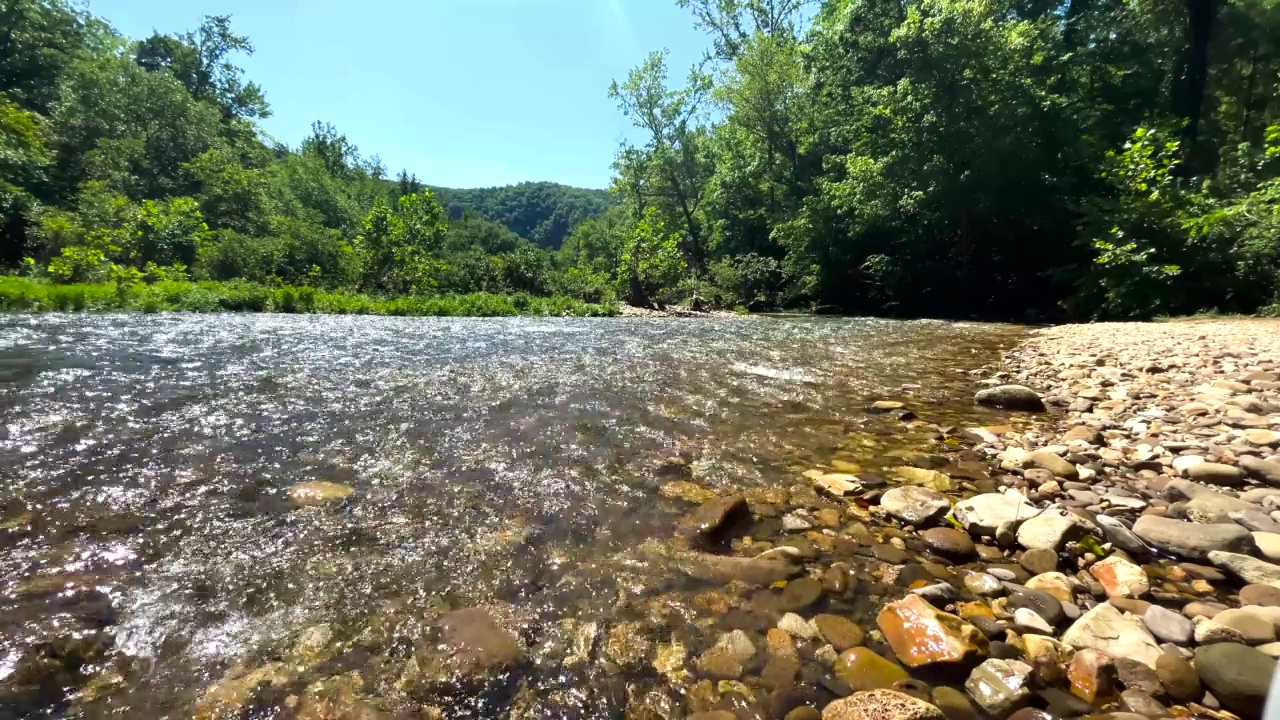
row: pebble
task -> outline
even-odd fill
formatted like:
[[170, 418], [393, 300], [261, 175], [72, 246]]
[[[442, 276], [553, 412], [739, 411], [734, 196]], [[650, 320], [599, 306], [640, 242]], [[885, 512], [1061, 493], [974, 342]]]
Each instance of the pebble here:
[[1193, 636], [1195, 627], [1190, 618], [1184, 616], [1157, 605], [1150, 605], [1143, 616], [1143, 622], [1154, 637], [1163, 642], [1168, 642], [1180, 645], [1189, 644]]

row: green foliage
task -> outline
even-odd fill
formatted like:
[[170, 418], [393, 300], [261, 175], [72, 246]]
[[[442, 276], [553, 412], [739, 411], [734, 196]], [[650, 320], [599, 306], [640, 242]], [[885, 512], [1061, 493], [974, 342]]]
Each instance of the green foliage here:
[[[507, 187], [463, 190], [443, 188], [432, 188], [453, 221], [462, 220], [469, 212], [482, 219], [499, 223], [515, 234], [549, 250], [558, 249], [571, 231], [581, 223], [605, 212], [613, 203], [606, 191], [575, 188], [551, 183], [520, 183]], [[418, 192], [407, 177], [400, 195]]]

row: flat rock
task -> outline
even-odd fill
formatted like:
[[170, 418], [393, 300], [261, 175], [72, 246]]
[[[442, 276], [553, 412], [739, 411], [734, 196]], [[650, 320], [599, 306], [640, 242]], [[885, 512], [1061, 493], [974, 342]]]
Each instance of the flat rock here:
[[1239, 467], [1250, 477], [1258, 480], [1274, 487], [1280, 487], [1280, 462], [1271, 462], [1252, 456], [1247, 455], [1239, 457]]
[[1025, 497], [1014, 493], [1006, 494], [989, 493], [978, 495], [956, 504], [953, 515], [971, 535], [986, 536], [994, 536], [998, 528], [1005, 523], [1020, 523], [1039, 514], [1040, 510], [1028, 502]]
[[1071, 463], [1057, 454], [1044, 450], [1040, 450], [1029, 453], [1022, 462], [1024, 468], [1039, 468], [1051, 472], [1054, 476], [1068, 480], [1075, 480], [1080, 476], [1077, 468]]
[[894, 467], [894, 473], [901, 479], [914, 485], [941, 492], [950, 491], [954, 488], [954, 483], [950, 477], [944, 473], [934, 470], [909, 466]]
[[1272, 562], [1280, 562], [1280, 534], [1269, 532], [1253, 532], [1252, 535], [1259, 552], [1263, 557]]
[[821, 637], [829, 643], [838, 651], [843, 651], [862, 644], [864, 637], [864, 631], [854, 622], [841, 616], [830, 614], [819, 614], [813, 618], [812, 622], [817, 627]]
[[1168, 642], [1180, 645], [1186, 645], [1191, 642], [1194, 631], [1194, 623], [1185, 616], [1157, 605], [1151, 605], [1143, 615], [1143, 622], [1154, 637], [1163, 642]]
[[1112, 556], [1098, 562], [1089, 567], [1090, 574], [1101, 583], [1108, 597], [1138, 598], [1146, 594], [1150, 589], [1150, 582], [1145, 572], [1140, 566], [1117, 556]]
[[825, 707], [822, 714], [822, 720], [946, 720], [940, 709], [929, 703], [907, 694], [891, 690], [871, 690], [856, 693], [852, 696], [834, 701]]
[[1021, 524], [1017, 532], [1017, 540], [1024, 547], [1031, 549], [1041, 549], [1060, 550], [1069, 542], [1079, 540], [1089, 535], [1100, 534], [1097, 526], [1084, 518], [1063, 508], [1052, 506], [1041, 513]]
[[1015, 660], [989, 659], [973, 670], [965, 684], [966, 690], [982, 709], [995, 718], [1004, 718], [1029, 700], [1033, 669], [1029, 664]]
[[977, 553], [975, 545], [966, 533], [949, 527], [940, 527], [927, 530], [920, 533], [921, 538], [932, 552], [950, 559], [964, 561], [974, 557]]
[[1280, 607], [1280, 588], [1267, 585], [1250, 584], [1243, 587], [1239, 593], [1241, 605], [1248, 606]]
[[303, 507], [319, 506], [342, 501], [354, 494], [354, 488], [349, 485], [324, 481], [307, 481], [291, 485], [287, 491], [288, 497], [296, 504]]
[[891, 488], [881, 496], [880, 505], [888, 514], [904, 523], [917, 526], [925, 526], [938, 522], [951, 508], [951, 500], [941, 492], [929, 488], [909, 485]]
[[1212, 620], [1233, 629], [1240, 633], [1247, 645], [1259, 645], [1276, 641], [1277, 637], [1275, 624], [1269, 619], [1246, 608], [1224, 610]]
[[1258, 650], [1237, 644], [1218, 644], [1195, 649], [1195, 667], [1201, 681], [1224, 707], [1246, 718], [1255, 719], [1261, 717], [1275, 664], [1274, 660]]
[[975, 403], [1010, 410], [1018, 410], [1034, 412], [1044, 412], [1046, 408], [1040, 395], [1032, 389], [1021, 385], [1002, 385], [978, 391], [975, 396]]
[[1236, 486], [1242, 484], [1244, 480], [1244, 473], [1237, 467], [1220, 463], [1204, 462], [1191, 466], [1187, 471], [1188, 478], [1194, 481], [1215, 485], [1230, 486]]
[[1265, 585], [1280, 588], [1280, 566], [1242, 554], [1222, 551], [1216, 551], [1208, 553], [1208, 558], [1214, 565], [1247, 583]]
[[885, 605], [877, 617], [877, 624], [886, 641], [900, 660], [910, 668], [937, 663], [954, 663], [985, 655], [987, 648], [987, 638], [975, 627], [956, 616], [940, 611], [918, 596], [909, 595], [901, 600]]
[[1121, 521], [1107, 515], [1097, 515], [1097, 524], [1105, 536], [1106, 540], [1127, 553], [1134, 559], [1146, 559], [1152, 554], [1149, 546]]
[[1188, 501], [1185, 507], [1185, 513], [1188, 519], [1201, 524], [1228, 523], [1233, 522], [1229, 514], [1233, 512], [1254, 511], [1262, 511], [1261, 507], [1232, 496], [1216, 493], [1200, 495]]
[[1154, 669], [1160, 650], [1154, 639], [1141, 620], [1123, 614], [1108, 603], [1102, 603], [1086, 613], [1070, 627], [1062, 637], [1064, 643], [1076, 648], [1093, 648], [1112, 657], [1127, 657], [1141, 662]]
[[1186, 558], [1200, 560], [1206, 559], [1214, 551], [1238, 552], [1252, 550], [1253, 540], [1248, 530], [1234, 523], [1205, 525], [1151, 515], [1140, 516], [1132, 530], [1141, 539], [1162, 550]]

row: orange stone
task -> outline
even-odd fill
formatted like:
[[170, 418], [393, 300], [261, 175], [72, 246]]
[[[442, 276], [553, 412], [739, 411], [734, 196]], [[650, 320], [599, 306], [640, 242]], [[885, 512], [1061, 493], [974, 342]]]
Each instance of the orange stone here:
[[1088, 648], [1077, 651], [1067, 668], [1067, 675], [1072, 694], [1090, 703], [1097, 704], [1110, 698], [1115, 694], [1114, 678], [1115, 670], [1111, 658], [1098, 650]]
[[956, 663], [987, 654], [988, 640], [978, 629], [956, 616], [936, 609], [920, 596], [909, 595], [901, 600], [886, 605], [877, 616], [877, 625], [900, 661], [911, 668], [937, 663]]

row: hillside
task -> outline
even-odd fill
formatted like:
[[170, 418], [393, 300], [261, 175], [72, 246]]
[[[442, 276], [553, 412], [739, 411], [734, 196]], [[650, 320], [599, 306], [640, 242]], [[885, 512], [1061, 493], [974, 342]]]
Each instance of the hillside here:
[[468, 209], [483, 219], [501, 223], [517, 234], [544, 248], [558, 249], [572, 228], [583, 220], [600, 215], [614, 203], [606, 190], [577, 188], [548, 182], [529, 182], [505, 187], [471, 189], [431, 188], [452, 219], [459, 219]]

